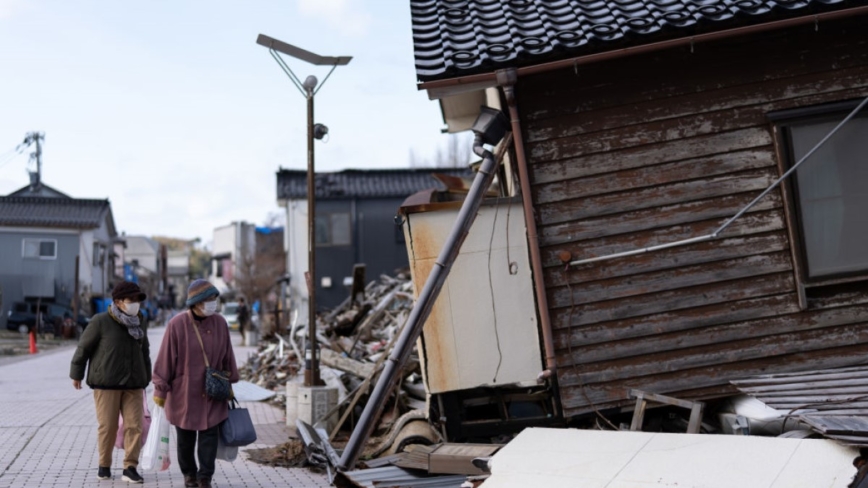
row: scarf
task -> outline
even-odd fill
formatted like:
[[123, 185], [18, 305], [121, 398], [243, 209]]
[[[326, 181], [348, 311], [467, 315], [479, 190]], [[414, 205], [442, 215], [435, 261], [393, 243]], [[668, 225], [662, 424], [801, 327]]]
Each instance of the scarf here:
[[130, 335], [137, 340], [141, 340], [144, 336], [144, 332], [140, 325], [141, 323], [138, 315], [134, 316], [131, 316], [124, 313], [117, 307], [116, 303], [112, 302], [109, 312], [114, 319], [123, 325], [126, 326]]

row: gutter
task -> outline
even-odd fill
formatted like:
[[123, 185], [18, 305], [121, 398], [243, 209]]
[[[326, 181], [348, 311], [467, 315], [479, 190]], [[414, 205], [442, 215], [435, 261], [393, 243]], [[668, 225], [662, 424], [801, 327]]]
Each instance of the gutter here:
[[[861, 6], [832, 12], [809, 15], [755, 25], [742, 27], [670, 40], [587, 55], [530, 66], [514, 68], [517, 77], [535, 74], [633, 55], [659, 51], [675, 47], [692, 46], [697, 43], [731, 38], [755, 33], [775, 30], [812, 23], [818, 25], [820, 21], [834, 20], [854, 16], [868, 14], [868, 6]], [[492, 72], [421, 83], [417, 89], [428, 91], [463, 86], [477, 85], [481, 87], [499, 86], [497, 72]], [[520, 134], [514, 131], [514, 137], [520, 138]]]

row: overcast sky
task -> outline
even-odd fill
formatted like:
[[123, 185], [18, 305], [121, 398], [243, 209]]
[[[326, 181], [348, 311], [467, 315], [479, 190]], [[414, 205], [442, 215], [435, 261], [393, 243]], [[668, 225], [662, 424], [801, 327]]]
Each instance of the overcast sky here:
[[[165, 235], [211, 241], [212, 229], [237, 219], [261, 223], [269, 212], [277, 212], [275, 172], [280, 168], [306, 168], [305, 101], [267, 51], [254, 42], [260, 32], [322, 55], [353, 55], [350, 65], [338, 68], [316, 98], [316, 121], [329, 126], [330, 140], [317, 143], [317, 170], [330, 171], [351, 168], [407, 167], [411, 148], [419, 156], [432, 158], [438, 146], [445, 144], [439, 107], [416, 89], [408, 0], [298, 0], [294, 1], [146, 0], [0, 0], [0, 157], [19, 143], [28, 131], [45, 131], [42, 181], [76, 198], [110, 198], [118, 230], [131, 234]], [[0, 194], [6, 194], [28, 184], [26, 153], [0, 166]], [[290, 59], [289, 64], [303, 80], [310, 73], [323, 80], [328, 70]]]

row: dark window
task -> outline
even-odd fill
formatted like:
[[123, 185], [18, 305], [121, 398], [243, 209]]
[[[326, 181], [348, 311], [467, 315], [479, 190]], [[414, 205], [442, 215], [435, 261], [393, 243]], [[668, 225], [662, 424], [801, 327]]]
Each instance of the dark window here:
[[315, 241], [318, 246], [344, 246], [351, 245], [352, 241], [351, 233], [352, 231], [349, 213], [333, 213], [331, 214], [321, 214], [316, 216], [315, 221]]
[[[868, 177], [868, 115], [861, 115], [850, 120], [817, 151], [796, 170], [791, 186], [801, 246], [801, 256], [804, 267], [803, 275], [808, 284], [861, 275], [868, 276]], [[837, 105], [825, 111], [813, 109], [809, 115], [781, 122], [790, 167], [796, 163], [839, 123], [849, 112], [846, 106]]]

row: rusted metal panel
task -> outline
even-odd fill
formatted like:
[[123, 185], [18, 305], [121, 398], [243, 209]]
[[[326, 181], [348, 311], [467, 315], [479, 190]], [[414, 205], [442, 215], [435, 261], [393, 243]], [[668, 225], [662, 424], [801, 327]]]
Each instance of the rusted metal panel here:
[[[636, 388], [695, 400], [735, 391], [728, 380], [769, 372], [783, 372], [858, 364], [868, 351], [868, 290], [816, 292], [801, 307], [782, 192], [774, 191], [742, 217], [717, 240], [565, 269], [560, 255], [565, 253], [574, 260], [662, 244], [709, 233], [747, 204], [780, 175], [779, 157], [766, 112], [868, 95], [868, 43], [853, 20], [814, 38], [783, 34], [717, 43], [693, 54], [671, 52], [602, 63], [592, 73], [564, 71], [526, 78], [517, 93], [525, 131], [547, 293], [556, 349], [562, 400], [567, 415], [586, 413], [601, 407], [630, 406], [629, 389]], [[738, 58], [737, 70], [728, 63]]]
[[[528, 382], [534, 383], [542, 367], [538, 329], [535, 313], [523, 213], [519, 203], [493, 200], [481, 208], [478, 216], [466, 239], [426, 323], [420, 340], [424, 373], [429, 393], [439, 393], [488, 386]], [[442, 208], [437, 210], [406, 214], [407, 243], [414, 283], [419, 290], [428, 276], [447, 234], [457, 214], [457, 209]]]

